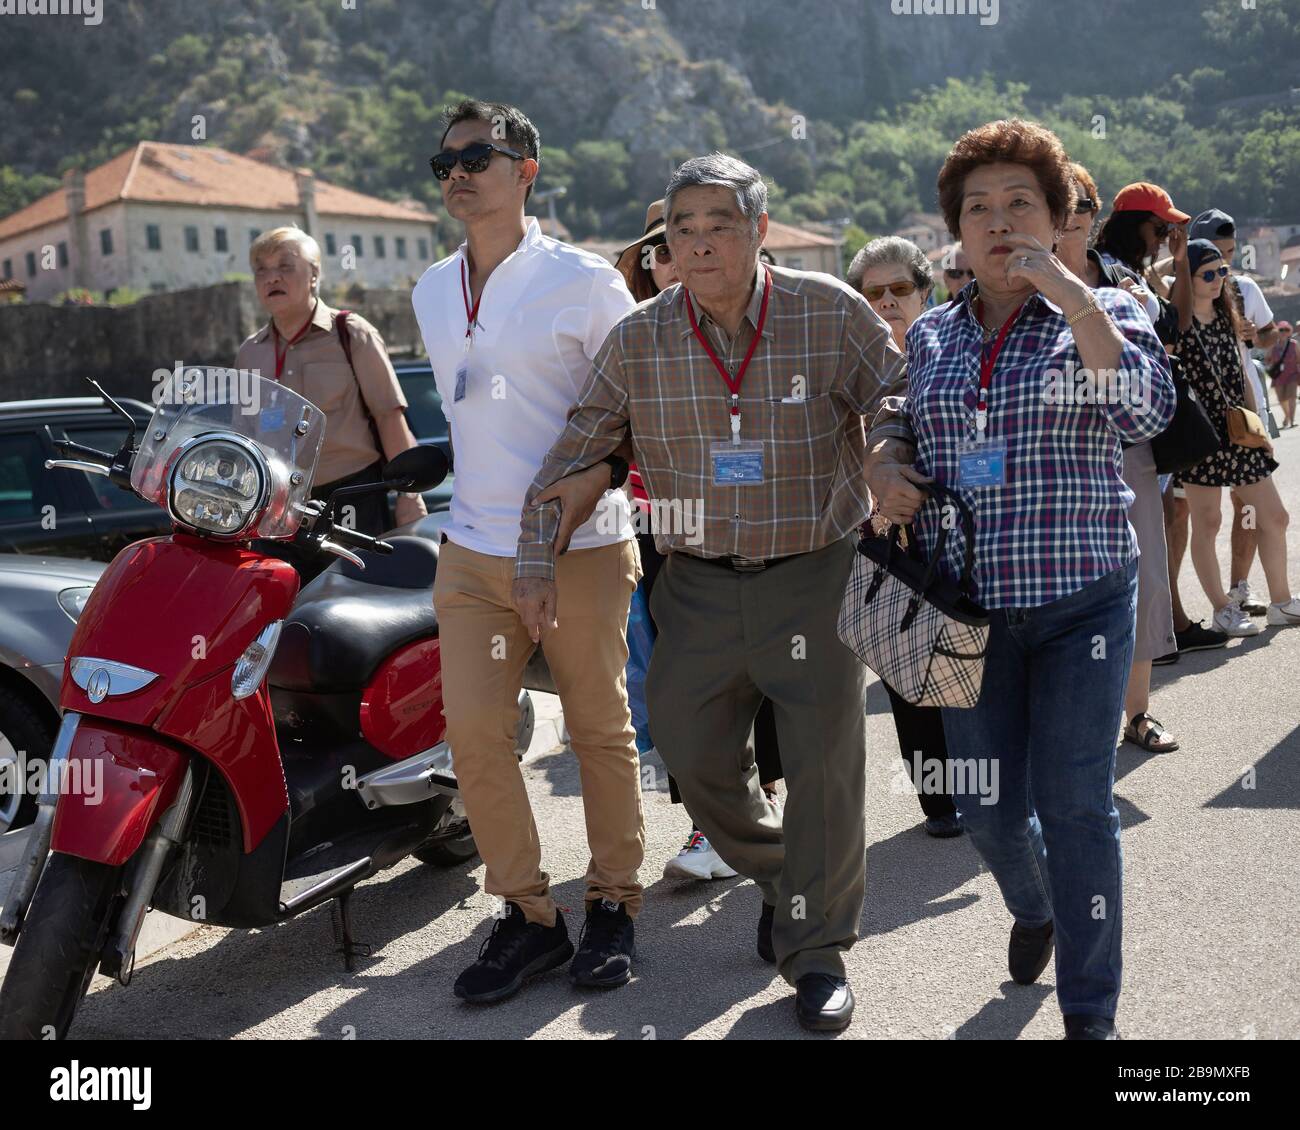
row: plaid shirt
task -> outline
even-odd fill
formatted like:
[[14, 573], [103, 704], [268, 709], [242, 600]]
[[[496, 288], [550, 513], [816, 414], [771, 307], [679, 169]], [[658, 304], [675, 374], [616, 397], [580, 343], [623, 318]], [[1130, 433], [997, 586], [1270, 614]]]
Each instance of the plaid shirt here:
[[[630, 428], [636, 461], [652, 502], [666, 511], [679, 505], [692, 520], [655, 530], [659, 551], [760, 560], [817, 550], [845, 536], [866, 518], [869, 500], [862, 474], [864, 439], [863, 416], [874, 416], [885, 394], [905, 391], [905, 365], [886, 325], [856, 292], [829, 276], [773, 267], [767, 320], [740, 390], [741, 440], [763, 442], [764, 482], [745, 486], [713, 485], [710, 444], [731, 439], [728, 388], [692, 331], [680, 285], [637, 307], [615, 326], [595, 357], [590, 377], [567, 426], [545, 460], [526, 498], [516, 561], [516, 577], [553, 577], [558, 506], [531, 507], [533, 498], [548, 485], [569, 474], [592, 466], [617, 448]], [[762, 299], [763, 271], [758, 270], [754, 292], [738, 332], [731, 341], [695, 303], [696, 317], [724, 365], [734, 375], [756, 331]]]
[[[1073, 374], [1083, 366], [1072, 332], [1063, 315], [1037, 294], [1029, 299], [999, 355], [988, 394], [987, 438], [1008, 440], [1005, 487], [963, 490], [958, 487], [959, 445], [976, 437], [975, 414], [983, 334], [972, 303], [979, 290], [973, 282], [950, 304], [923, 313], [908, 331], [909, 386], [906, 400], [890, 400], [878, 417], [870, 439], [901, 434], [897, 426], [904, 421], [917, 448], [917, 468], [954, 492], [970, 507], [975, 527], [975, 580], [979, 602], [989, 608], [1040, 606], [1066, 596], [1136, 558], [1138, 550], [1127, 512], [1135, 497], [1122, 479], [1122, 445], [1150, 440], [1168, 425], [1174, 410], [1174, 391], [1167, 357], [1143, 308], [1125, 291], [1103, 288], [1093, 294], [1126, 341], [1116, 371], [1138, 376], [1127, 396], [1103, 396], [1094, 404]], [[943, 513], [937, 504], [924, 505], [916, 518], [917, 541], [928, 557], [939, 531]], [[964, 540], [958, 531], [950, 534], [942, 570], [954, 579], [960, 575]]]

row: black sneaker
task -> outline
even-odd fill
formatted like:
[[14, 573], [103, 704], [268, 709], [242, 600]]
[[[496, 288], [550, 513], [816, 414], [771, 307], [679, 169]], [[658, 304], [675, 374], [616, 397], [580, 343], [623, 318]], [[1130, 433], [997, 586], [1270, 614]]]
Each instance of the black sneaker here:
[[1117, 1040], [1121, 1039], [1113, 1020], [1091, 1015], [1073, 1014], [1063, 1016], [1066, 1035], [1065, 1040]]
[[772, 937], [775, 907], [763, 902], [757, 932], [757, 952], [761, 959], [770, 964], [775, 964], [776, 960]]
[[1213, 649], [1226, 646], [1228, 638], [1227, 634], [1217, 630], [1204, 628], [1200, 620], [1189, 624], [1188, 629], [1174, 632], [1179, 653]]
[[964, 830], [958, 815], [954, 813], [946, 816], [927, 818], [924, 823], [924, 830], [930, 836], [936, 838], [951, 838], [962, 835]]
[[635, 954], [634, 925], [623, 904], [600, 898], [588, 904], [586, 920], [577, 952], [570, 967], [570, 977], [576, 985], [591, 987], [616, 987], [626, 984], [631, 979], [631, 962]]
[[518, 991], [526, 980], [564, 964], [574, 953], [562, 914], [557, 907], [555, 924], [550, 928], [528, 921], [516, 903], [506, 902], [506, 916], [498, 919], [480, 949], [478, 959], [459, 976], [454, 986], [455, 996], [472, 1003], [490, 1003], [508, 998]]
[[1050, 921], [1041, 927], [1029, 928], [1013, 923], [1009, 942], [1008, 957], [1009, 973], [1017, 984], [1028, 985], [1034, 983], [1050, 961], [1054, 947], [1054, 923]]

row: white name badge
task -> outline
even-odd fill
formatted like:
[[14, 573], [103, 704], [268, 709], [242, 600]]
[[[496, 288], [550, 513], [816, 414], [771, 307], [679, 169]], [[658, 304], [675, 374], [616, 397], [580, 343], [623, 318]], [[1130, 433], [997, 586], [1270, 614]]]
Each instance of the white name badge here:
[[456, 370], [453, 402], [461, 402], [465, 397], [467, 388], [468, 366], [468, 359], [466, 358], [461, 361]]
[[764, 456], [763, 443], [756, 441], [734, 443], [729, 441], [711, 443], [710, 450], [714, 486], [739, 486], [764, 483]]
[[964, 442], [959, 449], [959, 463], [958, 486], [967, 489], [982, 489], [1004, 487], [1006, 482], [1007, 443], [1005, 439]]

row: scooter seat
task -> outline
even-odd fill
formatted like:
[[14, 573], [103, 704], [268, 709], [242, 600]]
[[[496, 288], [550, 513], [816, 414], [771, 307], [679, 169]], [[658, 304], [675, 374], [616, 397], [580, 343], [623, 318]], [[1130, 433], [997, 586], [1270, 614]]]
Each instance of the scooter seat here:
[[402, 646], [437, 634], [437, 620], [432, 601], [432, 587], [437, 565], [438, 545], [426, 538], [399, 536], [389, 539], [394, 547], [392, 555], [365, 553], [366, 570], [338, 560], [303, 589], [285, 621], [268, 677], [268, 685], [287, 690], [318, 693], [361, 691], [384, 660]]

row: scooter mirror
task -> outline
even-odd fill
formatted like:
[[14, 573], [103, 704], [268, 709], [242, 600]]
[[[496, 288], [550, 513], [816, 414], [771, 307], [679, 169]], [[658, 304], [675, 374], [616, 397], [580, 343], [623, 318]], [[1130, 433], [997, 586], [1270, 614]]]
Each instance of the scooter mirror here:
[[439, 447], [432, 445], [418, 445], [400, 453], [383, 468], [382, 475], [385, 481], [399, 491], [422, 492], [430, 490], [439, 485], [445, 478], [449, 469], [447, 456]]

